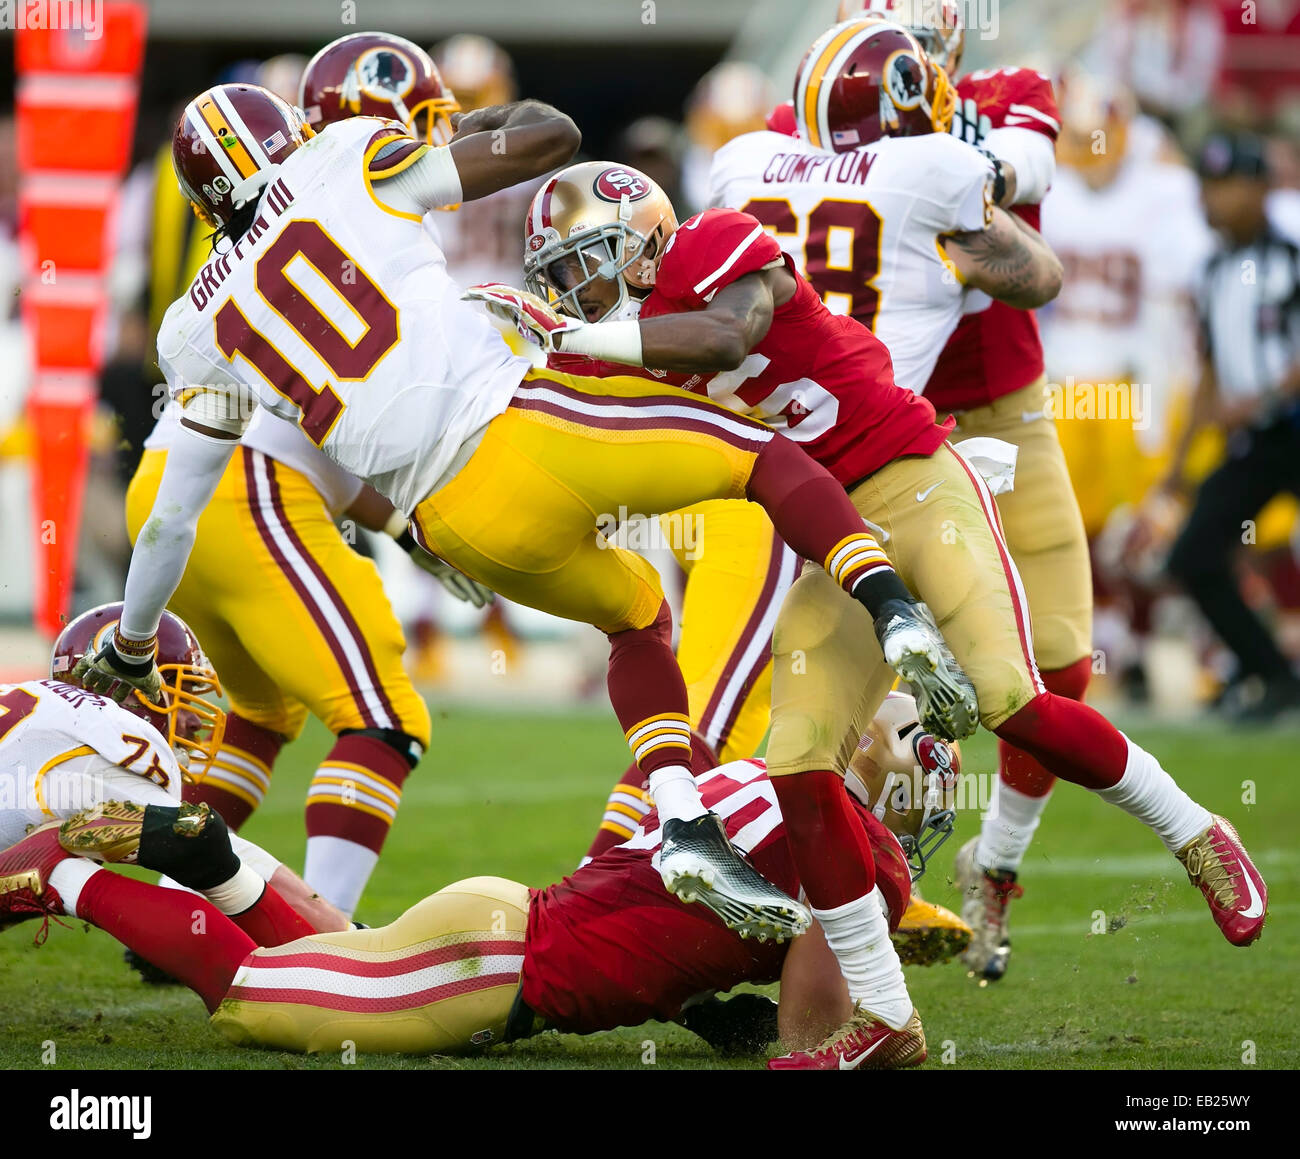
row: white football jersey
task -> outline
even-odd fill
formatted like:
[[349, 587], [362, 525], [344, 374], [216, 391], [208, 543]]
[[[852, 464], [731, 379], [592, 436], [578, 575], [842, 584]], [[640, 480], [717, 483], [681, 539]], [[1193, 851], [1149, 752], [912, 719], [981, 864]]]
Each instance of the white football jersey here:
[[460, 300], [461, 290], [447, 274], [443, 253], [420, 217], [384, 206], [373, 194], [364, 169], [369, 146], [393, 132], [390, 122], [358, 116], [329, 126], [290, 155], [264, 193], [255, 225], [225, 254], [213, 257], [165, 317], [158, 339], [159, 360], [174, 398], [198, 386], [251, 398], [283, 418], [297, 423], [330, 460], [375, 487], [408, 514], [428, 495], [467, 438], [505, 409], [532, 362], [511, 354], [481, 308]]
[[942, 234], [986, 229], [992, 218], [992, 163], [974, 148], [946, 134], [884, 139], [842, 155], [818, 149], [799, 139], [766, 131], [739, 136], [716, 153], [710, 180], [710, 206], [741, 209], [761, 220], [799, 269], [820, 290], [829, 309], [867, 322], [889, 350], [897, 384], [921, 392], [948, 338], [961, 319], [964, 291], [938, 246]]
[[64, 818], [106, 800], [133, 800], [148, 804], [179, 805], [183, 781], [177, 759], [164, 736], [147, 721], [127, 711], [112, 700], [61, 681], [51, 679], [0, 686], [0, 849], [21, 840], [29, 827]]
[[1180, 295], [1189, 294], [1211, 249], [1212, 239], [1201, 212], [1196, 181], [1190, 170], [1140, 156], [1131, 156], [1108, 186], [1091, 189], [1076, 169], [1060, 166], [1054, 186], [1043, 201], [1041, 232], [1065, 267], [1061, 293], [1039, 316], [1049, 377], [1074, 376], [1079, 382], [1130, 381], [1167, 384], [1171, 377], [1170, 359], [1184, 360], [1194, 349], [1190, 334], [1171, 330], [1170, 310]]
[[[338, 516], [355, 501], [363, 485], [360, 479], [341, 468], [310, 441], [297, 424], [281, 418], [263, 407], [258, 408], [241, 439], [243, 446], [256, 450], [304, 475], [320, 495], [331, 515]], [[181, 411], [178, 403], [174, 399], [167, 404], [161, 417], [144, 443], [145, 450], [168, 450], [178, 435]]]

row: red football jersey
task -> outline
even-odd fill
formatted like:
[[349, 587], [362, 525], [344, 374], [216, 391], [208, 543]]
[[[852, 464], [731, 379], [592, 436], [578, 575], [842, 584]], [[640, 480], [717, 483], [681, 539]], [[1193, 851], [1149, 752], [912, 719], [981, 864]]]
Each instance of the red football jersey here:
[[[762, 984], [778, 981], [788, 945], [742, 940], [703, 905], [682, 903], [665, 890], [655, 862], [660, 843], [658, 814], [651, 811], [628, 842], [607, 851], [554, 886], [532, 893], [522, 974], [523, 1001], [550, 1024], [564, 1031], [585, 1033], [677, 1017], [687, 999], [712, 991], [725, 991], [742, 982]], [[767, 879], [794, 897], [800, 890], [777, 801], [761, 760], [734, 762], [699, 777], [704, 805], [723, 818], [729, 838]], [[877, 866], [877, 878], [895, 929], [910, 895], [910, 876], [898, 840], [856, 799], [854, 804], [867, 829]]]
[[769, 332], [736, 370], [711, 374], [691, 374], [634, 368], [561, 356], [551, 361], [556, 369], [604, 376], [640, 373], [710, 397], [736, 411], [762, 420], [800, 444], [842, 484], [853, 484], [901, 455], [932, 455], [945, 440], [953, 424], [937, 424], [932, 404], [895, 384], [888, 351], [872, 332], [851, 318], [832, 314], [756, 218], [734, 209], [710, 209], [685, 221], [670, 238], [658, 269], [655, 287], [641, 305], [641, 319], [705, 308], [719, 290], [745, 275], [783, 261], [798, 283], [794, 297], [775, 312]]
[[[965, 315], [948, 341], [923, 392], [940, 413], [977, 408], [1030, 384], [1044, 372], [1043, 350], [1035, 313], [992, 300], [984, 310]], [[977, 145], [994, 129], [1021, 129], [1042, 133], [1055, 145], [1061, 119], [1050, 80], [1032, 69], [1009, 68], [971, 73], [956, 84], [961, 117], [968, 127], [974, 126]], [[1034, 228], [1039, 229], [1040, 205], [1017, 205], [1012, 210]]]

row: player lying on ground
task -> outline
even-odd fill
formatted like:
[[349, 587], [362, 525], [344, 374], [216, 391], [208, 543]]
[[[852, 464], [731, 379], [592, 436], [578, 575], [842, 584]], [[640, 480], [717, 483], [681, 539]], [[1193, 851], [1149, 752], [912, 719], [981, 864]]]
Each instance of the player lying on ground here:
[[836, 480], [766, 426], [711, 402], [637, 379], [586, 379], [533, 368], [531, 360], [511, 354], [482, 312], [461, 303], [423, 215], [439, 206], [479, 197], [555, 167], [571, 157], [580, 136], [569, 117], [536, 102], [479, 110], [462, 119], [449, 147], [433, 149], [412, 139], [400, 124], [355, 117], [312, 134], [296, 111], [257, 86], [229, 85], [208, 90], [186, 107], [173, 140], [176, 169], [187, 194], [227, 245], [168, 312], [159, 336], [160, 363], [184, 413], [153, 508], [132, 554], [122, 624], [95, 658], [82, 661], [77, 675], [97, 689], [156, 686], [152, 657], [157, 619], [183, 573], [197, 524], [257, 404], [297, 422], [333, 461], [374, 486], [414, 520], [427, 549], [504, 597], [600, 627], [611, 636], [610, 696], [630, 745], [666, 816], [665, 885], [716, 906], [732, 923], [789, 935], [809, 921], [806, 908], [766, 883], [734, 852], [702, 806], [691, 775], [686, 689], [671, 649], [669, 613], [657, 575], [639, 556], [608, 547], [600, 531], [600, 512], [673, 510], [709, 498], [747, 498], [762, 504], [791, 548], [833, 570], [838, 588], [863, 604], [879, 627], [886, 657], [945, 717], [973, 720], [974, 696], [924, 609], [915, 603]]
[[[988, 488], [966, 459], [946, 443], [930, 404], [894, 384], [884, 348], [864, 326], [831, 314], [756, 219], [734, 210], [708, 210], [676, 228], [670, 207], [648, 235], [633, 227], [635, 201], [667, 205], [663, 193], [641, 173], [596, 162], [566, 169], [541, 188], [526, 228], [526, 259], [537, 289], [554, 294], [562, 314], [538, 297], [503, 287], [478, 287], [472, 293], [531, 333], [550, 353], [604, 360], [588, 372], [630, 365], [720, 399], [736, 410], [781, 423], [841, 479], [868, 525], [877, 529], [901, 575], [933, 608], [960, 663], [976, 684], [981, 723], [1062, 778], [1085, 786], [1151, 827], [1184, 866], [1228, 942], [1247, 946], [1262, 933], [1268, 890], [1231, 825], [1194, 802], [1148, 754], [1087, 706], [1047, 690], [1038, 673], [1023, 593]], [[850, 824], [828, 811], [802, 815], [816, 793], [792, 787], [803, 781], [835, 782], [894, 676], [876, 659], [869, 626], [853, 608], [836, 601], [826, 573], [807, 570], [790, 590], [774, 629], [773, 725], [767, 756], [793, 834], [802, 882], [861, 1006], [840, 1046], [904, 1026], [914, 1013], [901, 973], [889, 962], [889, 944], [871, 937], [870, 870], [858, 878], [816, 858], [813, 835], [836, 825], [837, 847], [853, 839]], [[890, 125], [911, 134], [943, 123], [932, 104], [911, 100], [912, 87], [937, 100], [945, 85], [910, 33], [888, 24], [865, 20], [835, 28], [815, 44], [804, 64], [814, 63], [803, 107], [819, 111], [818, 84], [836, 82], [835, 61], [861, 100], [830, 105], [853, 114], [842, 129], [823, 126], [825, 140], [852, 127], [855, 140], [877, 140]], [[1025, 226], [1011, 225], [997, 235], [1014, 250], [1011, 279], [1049, 299], [1059, 285], [1059, 264]], [[991, 205], [993, 171], [984, 161], [988, 233], [1007, 225]], [[908, 83], [896, 108], [883, 70], [903, 67]], [[999, 268], [997, 253], [978, 258], [985, 272]]]
[[[142, 845], [139, 862], [204, 895], [153, 886], [103, 871], [95, 861], [67, 854], [58, 844], [58, 824], [110, 799], [175, 811], [186, 778], [203, 774], [221, 744], [223, 713], [210, 699], [222, 690], [194, 635], [174, 614], [165, 613], [159, 625], [158, 663], [163, 686], [152, 702], [135, 692], [120, 704], [68, 682], [70, 671], [83, 655], [95, 652], [114, 631], [122, 605], [107, 605], [87, 612], [68, 625], [54, 643], [51, 678], [0, 687], [0, 927], [32, 917], [72, 915], [104, 928], [163, 970], [174, 974], [193, 950], [168, 938], [194, 923], [198, 912], [225, 915], [259, 944], [274, 945], [315, 929], [346, 929], [348, 921], [268, 852], [241, 838], [224, 839], [213, 825], [213, 837], [198, 841], [184, 828], [158, 827]], [[96, 839], [111, 845], [111, 835], [100, 832]]]
[[[690, 1013], [700, 998], [739, 984], [782, 982], [776, 1025], [759, 1018], [755, 1047], [777, 1034], [787, 1047], [812, 1047], [848, 1017], [849, 994], [819, 926], [789, 943], [741, 939], [705, 907], [685, 904], [663, 890], [657, 868], [662, 832], [657, 815], [651, 812], [626, 844], [608, 850], [557, 884], [539, 891], [500, 878], [482, 877], [456, 882], [420, 902], [388, 926], [350, 933], [316, 934], [266, 949], [213, 913], [201, 935], [173, 926], [174, 937], [186, 947], [177, 975], [203, 997], [218, 1030], [236, 1043], [302, 1051], [338, 1051], [350, 1040], [362, 1052], [457, 1053], [530, 1035], [546, 1027], [582, 1034], [655, 1020], [678, 1020], [713, 1037]], [[723, 819], [729, 837], [769, 879], [796, 896], [800, 888], [775, 793], [759, 760], [720, 766], [699, 778], [704, 802]], [[130, 833], [176, 821], [179, 810], [110, 805], [64, 823], [64, 842], [117, 855], [130, 846]], [[894, 927], [907, 903], [911, 877], [903, 847], [856, 797], [851, 806], [868, 831], [880, 869], [873, 899]], [[910, 1066], [924, 1061], [927, 1049], [919, 1020], [858, 1060], [864, 1068]], [[201, 954], [192, 952], [196, 935], [203, 938]]]

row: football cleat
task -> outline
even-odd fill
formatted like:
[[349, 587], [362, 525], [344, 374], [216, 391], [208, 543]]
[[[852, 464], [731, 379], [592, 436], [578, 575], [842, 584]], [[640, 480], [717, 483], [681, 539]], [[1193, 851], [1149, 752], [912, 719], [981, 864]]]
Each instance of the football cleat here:
[[0, 929], [32, 917], [42, 916], [46, 919], [37, 938], [38, 945], [48, 933], [48, 917], [63, 914], [62, 901], [58, 893], [48, 882], [53, 867], [70, 855], [59, 845], [57, 821], [34, 830], [15, 844], [0, 852]]
[[755, 935], [762, 942], [772, 937], [779, 942], [806, 932], [812, 919], [809, 909], [766, 880], [731, 846], [720, 818], [710, 812], [692, 820], [670, 819], [663, 823], [659, 868], [665, 887], [685, 903], [701, 902], [743, 938]]
[[725, 1000], [714, 996], [693, 1004], [683, 1010], [677, 1021], [704, 1040], [716, 1052], [725, 1056], [742, 1056], [766, 1052], [767, 1046], [778, 1038], [778, 1004], [764, 995], [744, 993]]
[[1234, 827], [1224, 818], [1215, 816], [1213, 825], [1197, 838], [1180, 849], [1176, 855], [1188, 873], [1189, 881], [1200, 890], [1209, 905], [1212, 916], [1228, 941], [1235, 946], [1248, 946], [1260, 937], [1267, 915], [1268, 890], [1266, 884], [1251, 860]]
[[[202, 834], [210, 821], [216, 815], [206, 803], [186, 803], [176, 807], [147, 806], [138, 802], [110, 800], [70, 816], [62, 822], [59, 832], [60, 843], [67, 852], [100, 861], [116, 863], [137, 863], [139, 856], [140, 846], [150, 811], [167, 814], [176, 837], [196, 837]], [[156, 864], [145, 868], [159, 868]]]
[[898, 929], [891, 935], [902, 965], [926, 966], [943, 963], [965, 951], [972, 939], [973, 929], [962, 918], [943, 907], [913, 895], [900, 921]]
[[925, 1035], [919, 1016], [914, 1009], [904, 1028], [895, 1030], [859, 1006], [848, 1022], [811, 1051], [798, 1051], [768, 1060], [768, 1070], [812, 1070], [899, 1069], [919, 1065], [927, 1059]]
[[1009, 959], [1008, 912], [1010, 901], [1023, 896], [1023, 888], [1016, 883], [1016, 872], [1007, 870], [997, 871], [985, 869], [974, 860], [978, 838], [972, 838], [959, 851], [955, 864], [957, 885], [963, 897], [962, 917], [972, 930], [971, 942], [961, 956], [970, 976], [980, 978], [982, 983], [1000, 980], [1005, 975]]
[[916, 701], [919, 720], [925, 730], [949, 741], [960, 740], [972, 734], [979, 724], [979, 708], [975, 688], [947, 646], [928, 608], [922, 603], [907, 603], [901, 600], [888, 600], [875, 620], [876, 633], [886, 662], [910, 686]]

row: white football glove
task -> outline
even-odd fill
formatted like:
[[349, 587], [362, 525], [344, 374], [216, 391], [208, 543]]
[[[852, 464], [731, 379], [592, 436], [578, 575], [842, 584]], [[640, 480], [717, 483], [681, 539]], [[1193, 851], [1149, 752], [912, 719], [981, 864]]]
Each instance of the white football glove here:
[[549, 354], [558, 350], [556, 339], [561, 334], [582, 328], [586, 322], [561, 314], [535, 294], [498, 283], [489, 283], [470, 286], [462, 296], [462, 300], [482, 302], [493, 315], [515, 328], [522, 337]]
[[134, 690], [138, 690], [152, 703], [158, 703], [162, 694], [162, 679], [152, 655], [143, 661], [122, 656], [115, 648], [114, 641], [110, 638], [96, 654], [85, 653], [78, 661], [71, 671], [72, 680], [87, 690], [108, 696], [119, 704]]
[[416, 565], [439, 580], [450, 594], [476, 608], [481, 608], [493, 602], [494, 596], [492, 590], [465, 575], [438, 557], [428, 552], [413, 541], [407, 553]]

